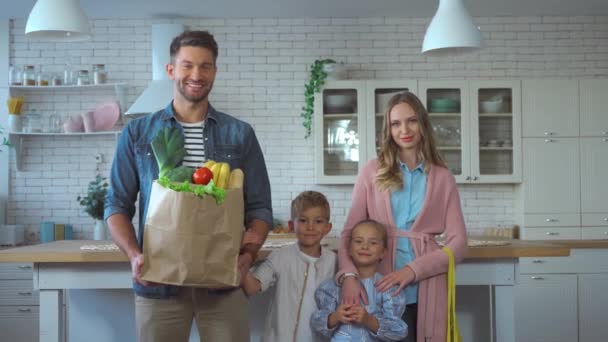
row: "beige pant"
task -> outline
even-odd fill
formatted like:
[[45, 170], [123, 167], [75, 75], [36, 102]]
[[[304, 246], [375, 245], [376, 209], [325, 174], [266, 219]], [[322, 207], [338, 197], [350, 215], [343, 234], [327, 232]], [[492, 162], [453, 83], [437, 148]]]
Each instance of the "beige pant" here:
[[216, 293], [210, 292], [206, 289], [182, 288], [178, 297], [169, 299], [152, 299], [136, 296], [135, 300], [136, 316], [136, 327], [139, 342], [188, 342], [193, 317], [197, 325], [201, 342], [249, 342], [249, 313], [248, 300], [241, 289]]

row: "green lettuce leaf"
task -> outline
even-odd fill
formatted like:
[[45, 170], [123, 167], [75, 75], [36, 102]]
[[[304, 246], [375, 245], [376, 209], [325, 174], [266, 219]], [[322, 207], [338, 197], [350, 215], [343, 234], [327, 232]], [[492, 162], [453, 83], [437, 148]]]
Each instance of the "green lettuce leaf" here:
[[207, 195], [213, 196], [216, 201], [218, 205], [223, 203], [225, 199], [226, 194], [225, 190], [216, 186], [212, 180], [206, 185], [199, 185], [190, 183], [187, 181], [180, 183], [176, 183], [172, 182], [165, 176], [158, 178], [158, 183], [162, 186], [171, 190], [179, 192], [189, 192], [201, 198]]

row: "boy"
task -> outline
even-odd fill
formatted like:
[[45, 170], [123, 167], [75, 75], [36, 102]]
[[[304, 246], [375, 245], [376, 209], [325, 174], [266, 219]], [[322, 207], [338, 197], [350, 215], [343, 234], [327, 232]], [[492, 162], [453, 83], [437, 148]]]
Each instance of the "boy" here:
[[336, 254], [327, 248], [321, 246], [321, 241], [331, 229], [332, 225], [329, 221], [330, 213], [329, 203], [324, 195], [315, 191], [306, 191], [299, 194], [291, 203], [291, 218], [288, 223], [290, 228], [296, 231], [297, 244], [286, 246], [274, 251], [252, 272], [245, 277], [243, 287], [246, 294], [250, 295], [265, 291], [272, 287], [276, 287], [269, 314], [265, 325], [263, 341], [268, 342], [300, 341], [307, 342], [317, 340], [310, 327], [310, 317], [315, 309], [314, 291], [323, 280], [334, 277], [336, 266]]
[[388, 238], [385, 226], [373, 220], [364, 220], [355, 225], [352, 230], [348, 248], [348, 252], [356, 267], [361, 283], [367, 294], [368, 304], [364, 306], [357, 304], [341, 304], [341, 289], [335, 282], [333, 278], [325, 281], [320, 285], [315, 294], [317, 309], [311, 317], [311, 325], [313, 329], [333, 342], [352, 341], [400, 341], [407, 336], [407, 326], [401, 317], [405, 309], [405, 295], [403, 291], [397, 292], [396, 285], [389, 291], [381, 292], [375, 289], [375, 284], [382, 276], [377, 270], [378, 264], [385, 255]]

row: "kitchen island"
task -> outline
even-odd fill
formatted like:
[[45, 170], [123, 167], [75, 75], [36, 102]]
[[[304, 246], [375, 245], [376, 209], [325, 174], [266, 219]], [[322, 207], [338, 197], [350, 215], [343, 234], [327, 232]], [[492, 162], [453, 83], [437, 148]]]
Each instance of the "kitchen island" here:
[[[63, 297], [67, 290], [67, 341], [134, 341], [133, 299], [131, 290], [131, 272], [127, 258], [116, 249], [104, 250], [112, 246], [110, 241], [71, 240], [9, 249], [0, 251], [0, 262], [28, 262], [34, 265], [34, 287], [40, 291], [40, 342], [63, 342], [64, 326]], [[520, 277], [535, 271], [534, 267], [542, 264], [547, 260], [568, 260], [575, 258], [569, 263], [578, 268], [583, 261], [592, 257], [608, 260], [608, 241], [532, 241], [508, 240], [495, 243], [503, 245], [483, 245], [469, 248], [465, 261], [457, 266], [458, 304], [458, 317], [463, 335], [468, 336], [467, 341], [489, 341], [512, 342], [517, 340], [514, 333], [515, 319], [516, 286]], [[252, 315], [252, 335], [256, 335], [264, 315], [260, 310], [266, 307], [265, 301], [268, 295], [251, 298], [254, 303], [251, 307], [258, 315]], [[599, 271], [608, 273], [608, 265], [604, 266], [602, 262]], [[336, 239], [327, 239], [331, 247], [337, 244]], [[81, 250], [82, 246], [101, 249]], [[263, 258], [268, 252], [260, 253]], [[525, 272], [519, 272], [522, 266]]]

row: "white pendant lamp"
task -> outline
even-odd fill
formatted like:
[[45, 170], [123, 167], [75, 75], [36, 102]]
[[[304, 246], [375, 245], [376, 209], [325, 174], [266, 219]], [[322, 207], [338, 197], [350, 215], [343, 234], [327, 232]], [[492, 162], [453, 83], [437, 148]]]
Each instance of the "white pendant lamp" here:
[[478, 27], [474, 25], [472, 18], [463, 4], [462, 0], [439, 0], [439, 6], [427, 29], [422, 46], [422, 53], [428, 56], [438, 56], [459, 55], [479, 49], [481, 46], [481, 34]]
[[25, 33], [28, 37], [44, 41], [57, 41], [66, 42], [81, 41], [90, 39], [90, 27], [88, 19], [81, 8], [78, 0], [37, 0], [28, 18], [26, 26]]

